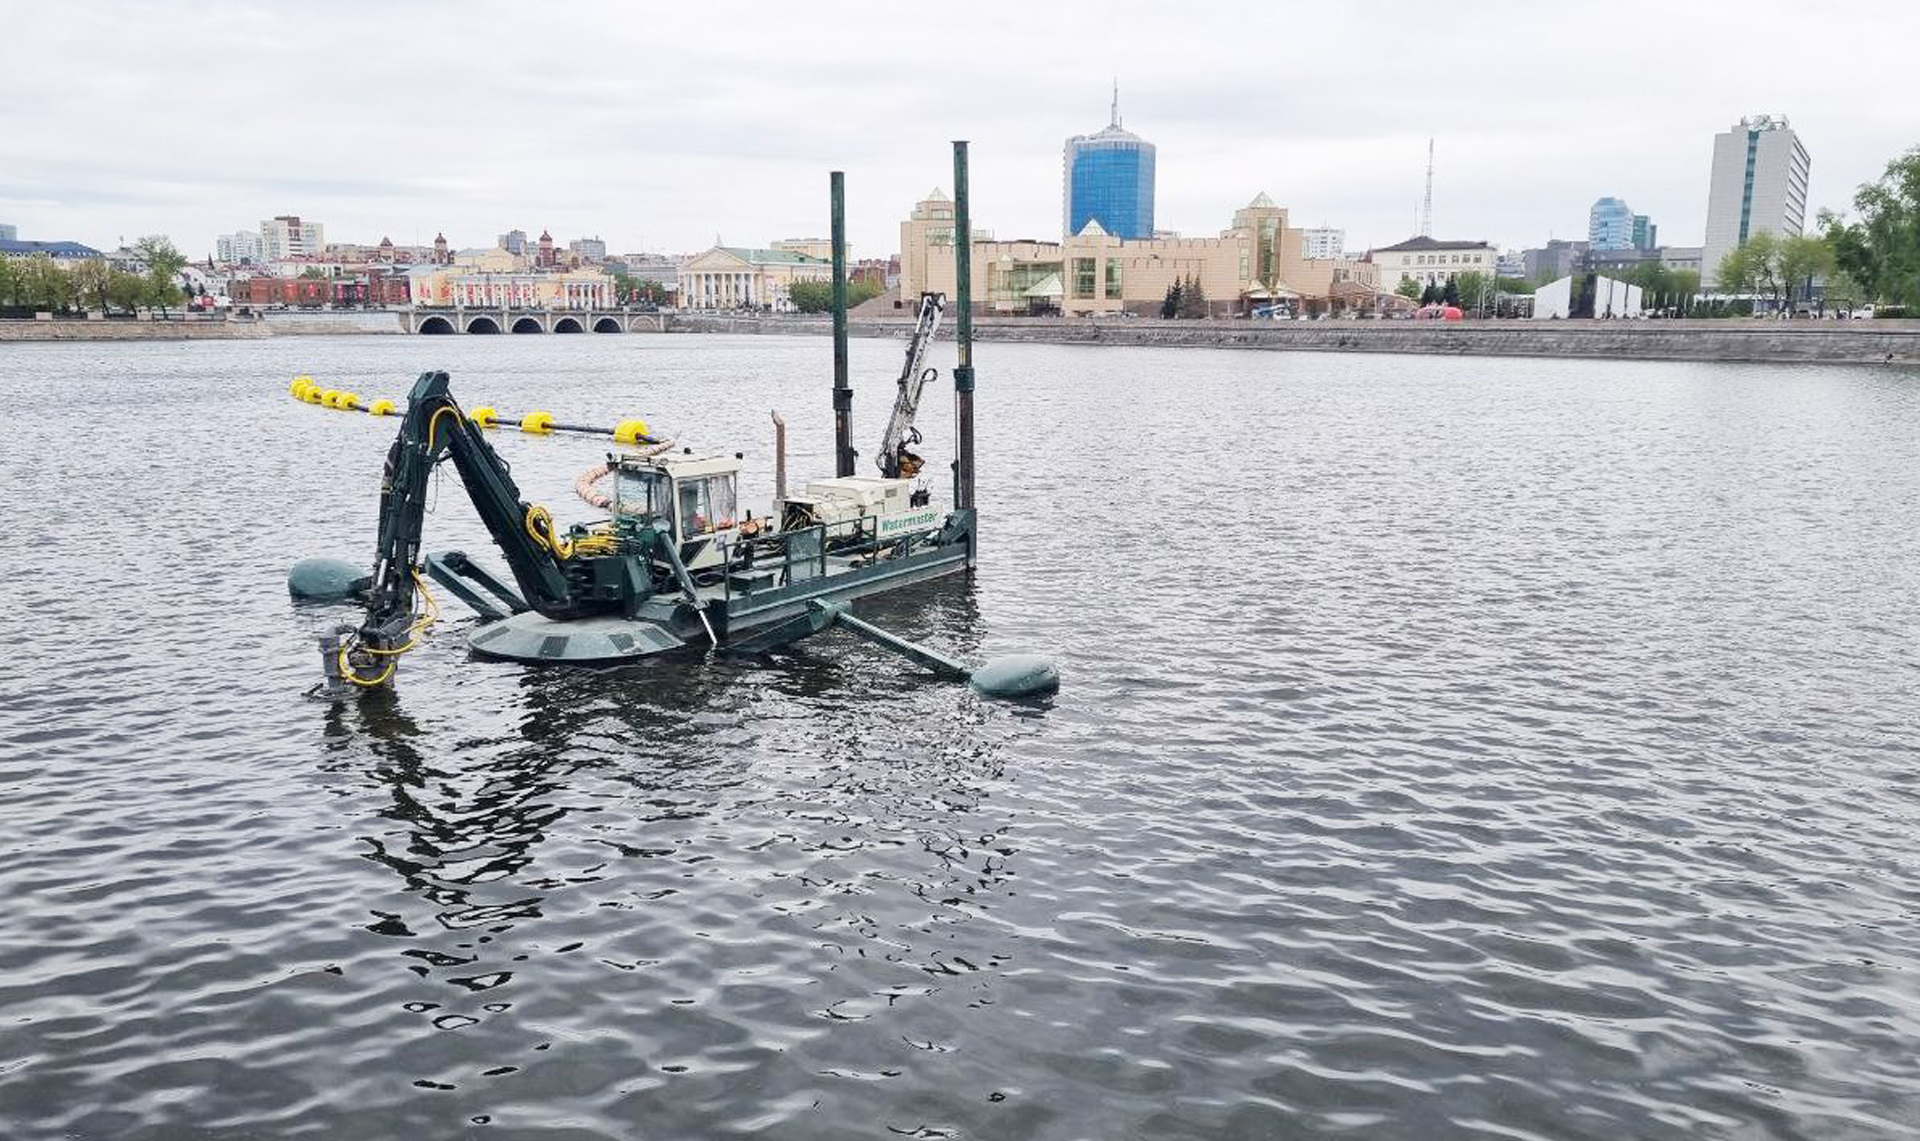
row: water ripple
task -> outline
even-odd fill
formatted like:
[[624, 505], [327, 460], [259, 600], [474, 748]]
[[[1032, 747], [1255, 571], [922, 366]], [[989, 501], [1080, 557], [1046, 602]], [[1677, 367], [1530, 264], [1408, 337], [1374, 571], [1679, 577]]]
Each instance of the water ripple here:
[[[798, 472], [825, 464], [825, 341], [746, 338], [303, 339], [212, 344], [0, 347], [18, 401], [48, 414], [7, 456], [8, 502], [47, 505], [28, 542], [0, 550], [21, 615], [1, 691], [0, 1117], [8, 1138], [819, 1137], [1889, 1138], [1920, 1129], [1915, 725], [1920, 676], [1912, 520], [1920, 516], [1920, 379], [1910, 371], [989, 346], [981, 358], [985, 559], [976, 577], [865, 603], [875, 620], [971, 658], [1034, 647], [1059, 657], [1069, 685], [1044, 708], [993, 706], [835, 634], [766, 662], [672, 662], [576, 673], [472, 661], [457, 613], [405, 667], [397, 696], [332, 710], [299, 696], [317, 673], [312, 637], [340, 613], [289, 608], [280, 576], [296, 556], [365, 554], [384, 439], [376, 424], [289, 404], [283, 384], [298, 371], [392, 397], [424, 366], [449, 367], [463, 397], [592, 421], [627, 413], [745, 455], [747, 486], [770, 485], [765, 409], [787, 413]], [[565, 519], [580, 515], [562, 494], [592, 449], [502, 437], [517, 478]], [[428, 521], [433, 545], [488, 550], [481, 524], [447, 482]], [[874, 423], [898, 346], [856, 342], [860, 424]], [[81, 447], [99, 423], [138, 421], [141, 446]], [[926, 447], [944, 455], [950, 424], [933, 415]]]

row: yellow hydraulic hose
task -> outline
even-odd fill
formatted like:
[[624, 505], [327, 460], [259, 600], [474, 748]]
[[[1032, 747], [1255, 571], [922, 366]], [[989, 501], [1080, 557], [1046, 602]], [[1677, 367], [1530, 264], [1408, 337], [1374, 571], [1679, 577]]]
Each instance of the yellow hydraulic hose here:
[[339, 651], [338, 664], [342, 677], [358, 686], [371, 689], [385, 683], [393, 674], [397, 666], [397, 657], [420, 645], [421, 636], [440, 616], [439, 606], [416, 569], [411, 574], [425, 604], [424, 613], [408, 628], [409, 640], [404, 644], [389, 650], [363, 646], [359, 647], [366, 655], [389, 658], [382, 672], [371, 679], [360, 677], [350, 663], [348, 657], [352, 644], [344, 641]]

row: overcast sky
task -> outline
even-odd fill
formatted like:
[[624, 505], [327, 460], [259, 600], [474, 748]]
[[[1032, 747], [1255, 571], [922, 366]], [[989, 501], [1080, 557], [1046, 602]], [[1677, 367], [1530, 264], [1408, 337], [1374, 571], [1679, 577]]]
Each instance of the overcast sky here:
[[1812, 155], [1812, 204], [1838, 206], [1920, 136], [1920, 4], [1917, 0], [1402, 4], [1057, 3], [684, 5], [159, 2], [77, 5], [0, 0], [0, 217], [29, 239], [73, 239], [104, 248], [158, 231], [198, 258], [216, 236], [285, 212], [324, 222], [329, 241], [428, 242], [441, 229], [456, 246], [488, 245], [507, 228], [604, 237], [613, 251], [687, 252], [827, 232], [827, 171], [845, 169], [855, 257], [894, 253], [900, 219], [931, 186], [951, 187], [949, 139], [972, 139], [975, 221], [1002, 237], [1058, 237], [1062, 139], [1105, 125], [1110, 83], [1118, 76], [1124, 125], [1158, 145], [1158, 226], [1208, 236], [1261, 189], [1290, 210], [1294, 224], [1343, 226], [1352, 250], [1399, 241], [1415, 230], [1429, 134], [1437, 139], [1433, 232], [1516, 247], [1585, 234], [1587, 207], [1607, 193], [1652, 216], [1667, 244], [1701, 242], [1712, 136], [1750, 112], [1788, 115]]

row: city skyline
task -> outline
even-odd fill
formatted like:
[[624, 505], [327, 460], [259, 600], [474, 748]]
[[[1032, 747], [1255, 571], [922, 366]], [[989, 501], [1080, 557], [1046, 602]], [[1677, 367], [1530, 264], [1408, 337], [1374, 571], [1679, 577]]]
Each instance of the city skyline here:
[[[369, 49], [355, 5], [302, 14], [303, 39], [290, 42], [274, 8], [165, 5], [88, 10], [34, 9], [9, 21], [17, 51], [0, 80], [0, 96], [22, 113], [0, 141], [0, 216], [24, 237], [111, 246], [146, 233], [167, 233], [194, 259], [213, 253], [216, 238], [284, 213], [323, 220], [330, 240], [425, 245], [442, 230], [456, 246], [485, 245], [510, 226], [541, 225], [563, 240], [598, 234], [612, 251], [698, 252], [719, 232], [738, 245], [815, 234], [824, 227], [826, 170], [848, 171], [850, 243], [865, 252], [891, 252], [898, 218], [933, 185], [948, 185], [947, 139], [973, 139], [976, 209], [1002, 238], [1059, 236], [1060, 140], [1101, 121], [1117, 74], [1131, 128], [1158, 145], [1156, 225], [1196, 237], [1216, 232], [1221, 213], [1264, 189], [1301, 220], [1345, 229], [1350, 249], [1390, 245], [1416, 232], [1428, 135], [1438, 136], [1434, 234], [1518, 248], [1581, 234], [1595, 195], [1618, 194], [1658, 221], [1666, 242], [1698, 245], [1705, 230], [1711, 138], [1745, 114], [1785, 114], [1818, 154], [1808, 208], [1839, 207], [1911, 142], [1898, 56], [1920, 16], [1897, 3], [1848, 9], [1874, 25], [1873, 36], [1834, 36], [1832, 19], [1789, 4], [1746, 9], [1737, 22], [1719, 13], [1628, 4], [1675, 41], [1706, 45], [1672, 81], [1712, 97], [1646, 98], [1644, 111], [1603, 84], [1543, 84], [1520, 98], [1524, 50], [1577, 31], [1577, 16], [1527, 11], [1452, 14], [1442, 27], [1381, 21], [1356, 8], [1269, 16], [1196, 14], [1104, 21], [989, 4], [968, 24], [880, 7], [848, 12], [845, 33], [825, 38], [802, 13], [772, 9], [745, 23], [719, 11], [650, 13], [642, 22], [613, 7], [596, 10], [600, 33], [546, 54], [505, 50], [522, 31], [516, 7], [479, 7], [457, 22], [432, 7], [383, 12], [389, 55]], [[1011, 28], [1023, 39], [1085, 46], [1057, 65], [1027, 70], [992, 66]], [[293, 62], [325, 60], [328, 99], [301, 100], [278, 93]], [[1453, 78], [1422, 82], [1423, 60], [1446, 61], [1452, 78], [1462, 58], [1484, 61], [1494, 99]], [[1378, 68], [1364, 82], [1347, 75], [1357, 58], [1411, 62], [1405, 80]], [[1275, 51], [1292, 37], [1345, 46], [1319, 54]], [[1794, 67], [1754, 68], [1751, 59], [1792, 51]], [[384, 81], [396, 71], [423, 80], [418, 93]], [[761, 73], [803, 48], [806, 67]], [[950, 97], [972, 68], [980, 79], [964, 101]], [[481, 60], [475, 74], [428, 60]], [[99, 82], [72, 84], [76, 68]]]

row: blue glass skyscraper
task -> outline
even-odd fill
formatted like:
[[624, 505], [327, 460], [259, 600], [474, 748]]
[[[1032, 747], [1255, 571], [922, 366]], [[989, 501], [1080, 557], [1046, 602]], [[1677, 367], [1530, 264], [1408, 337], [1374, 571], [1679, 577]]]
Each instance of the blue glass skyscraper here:
[[1597, 200], [1590, 209], [1589, 222], [1589, 244], [1594, 251], [1634, 249], [1634, 214], [1626, 202], [1616, 197], [1606, 196]]
[[1118, 112], [1116, 87], [1109, 126], [1093, 135], [1071, 137], [1066, 141], [1063, 158], [1064, 209], [1063, 222], [1065, 234], [1078, 234], [1089, 220], [1096, 220], [1107, 233], [1126, 239], [1150, 239], [1154, 228], [1155, 146], [1122, 128]]

